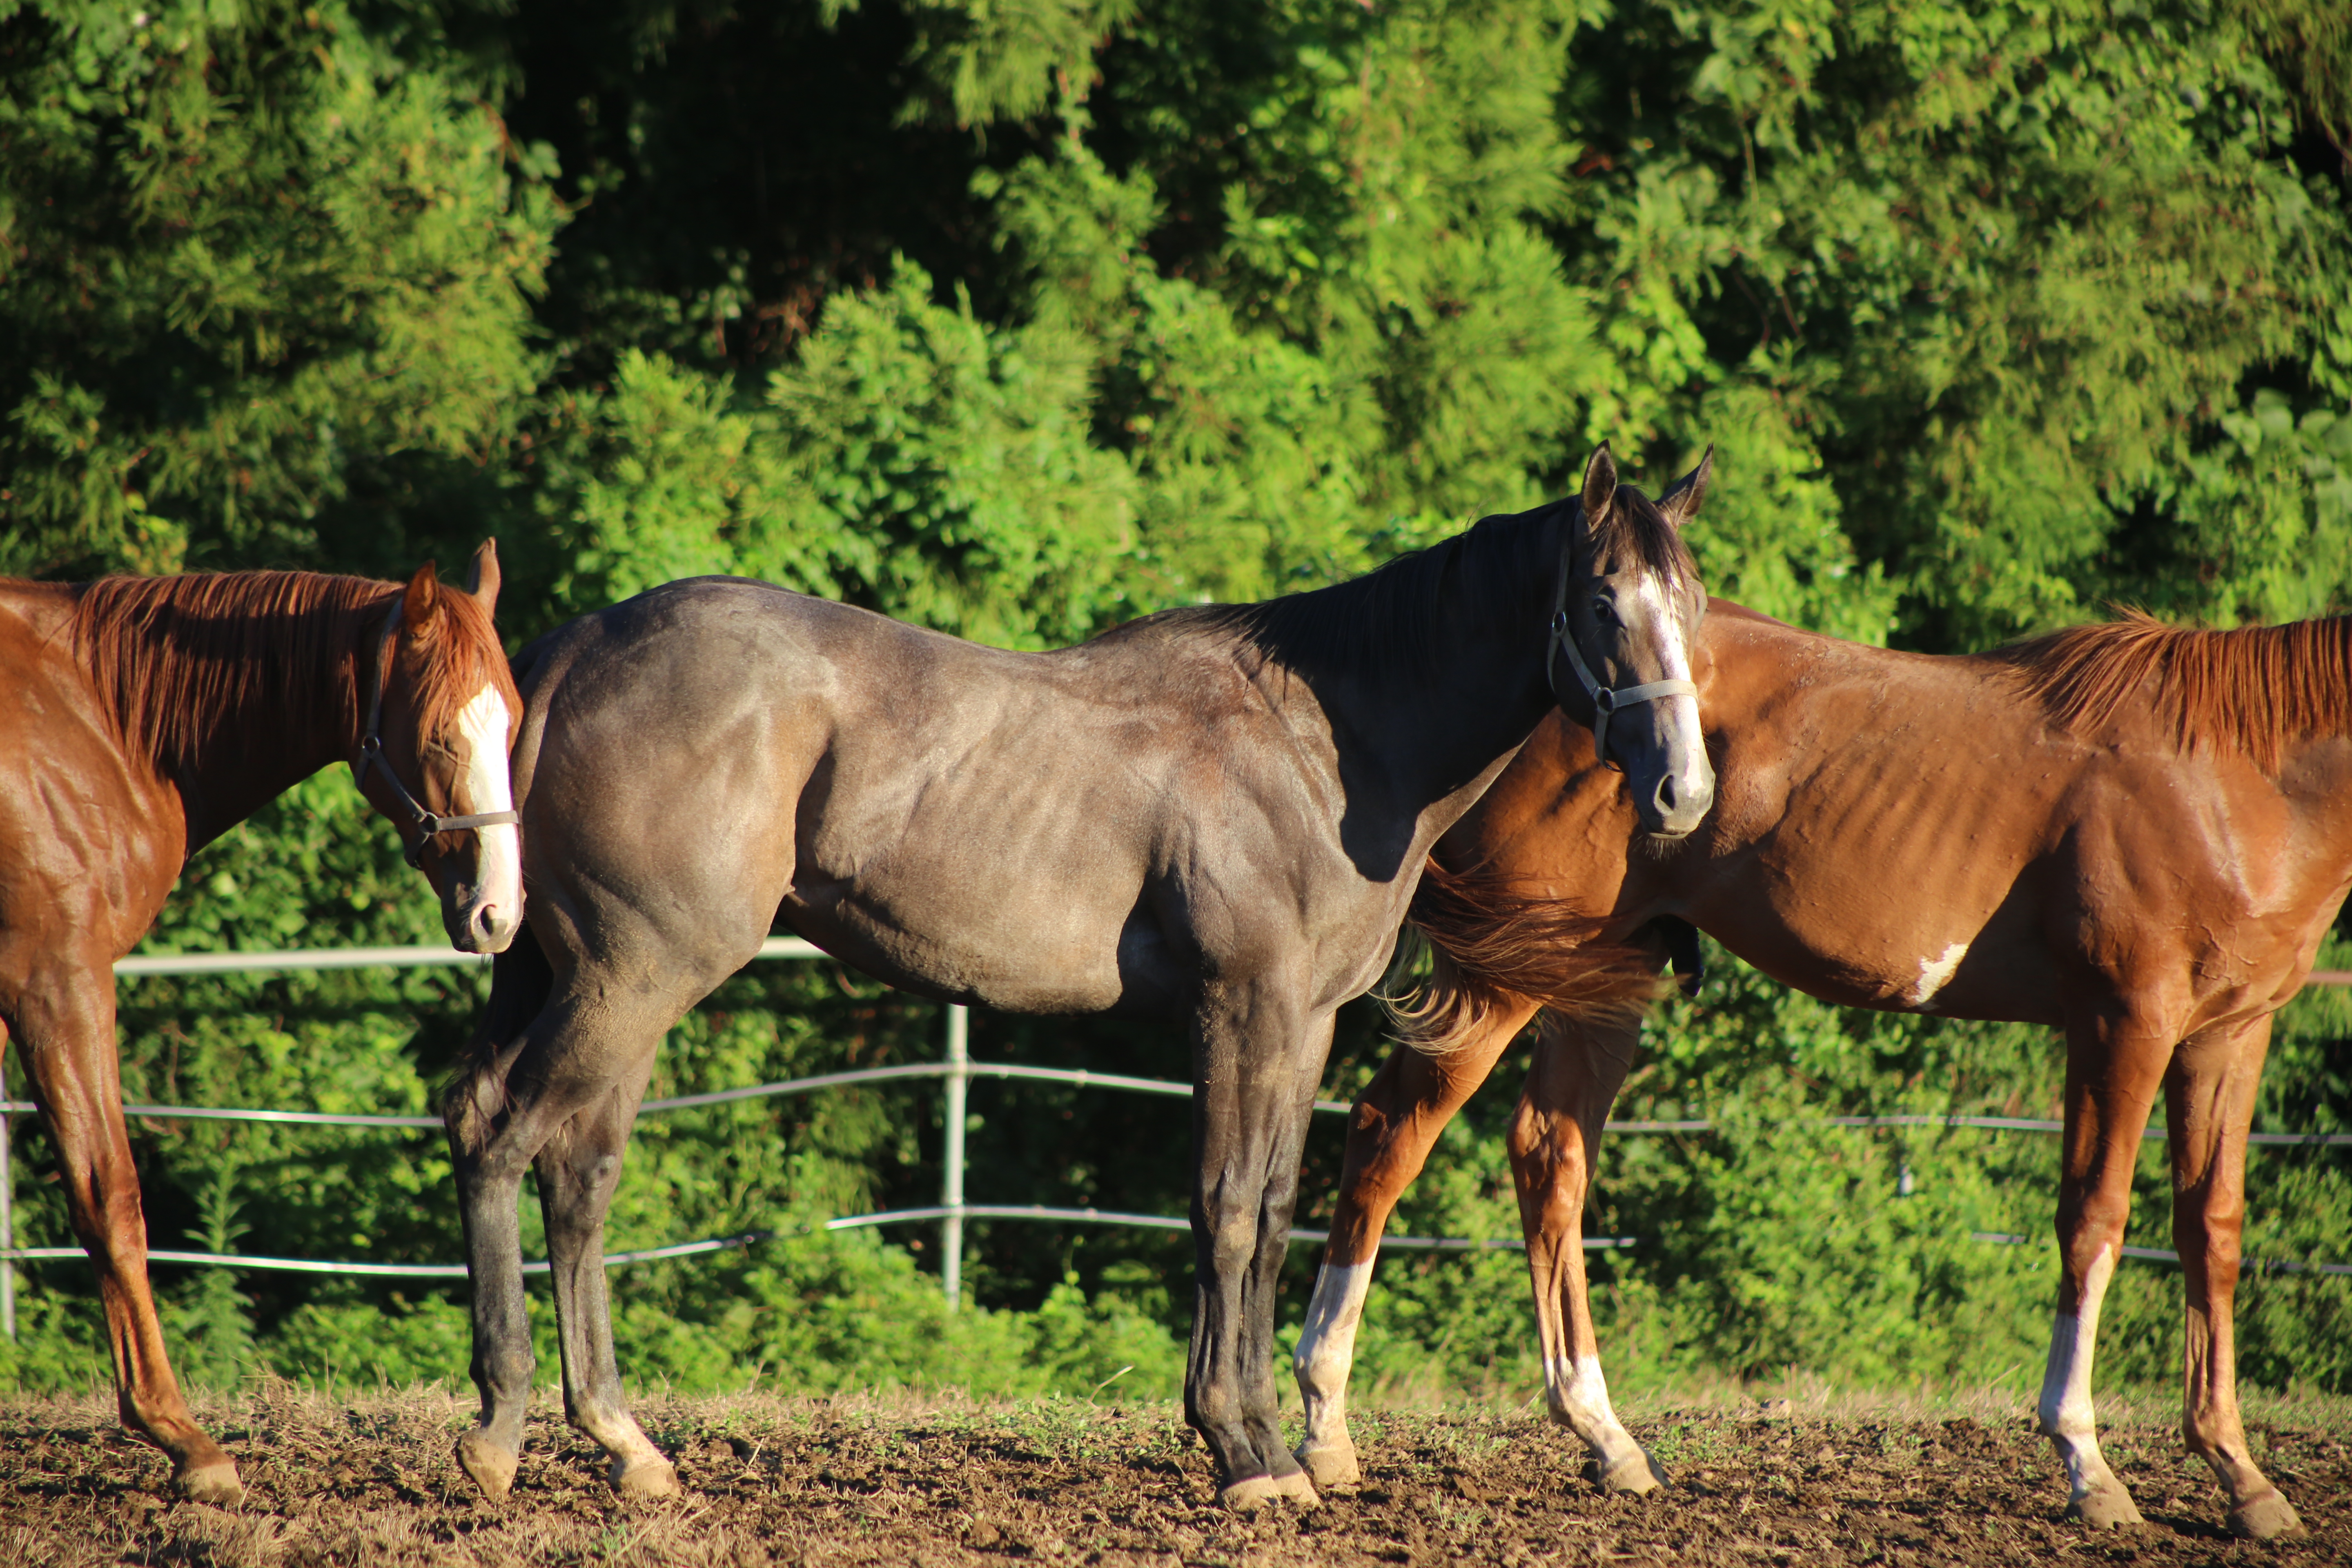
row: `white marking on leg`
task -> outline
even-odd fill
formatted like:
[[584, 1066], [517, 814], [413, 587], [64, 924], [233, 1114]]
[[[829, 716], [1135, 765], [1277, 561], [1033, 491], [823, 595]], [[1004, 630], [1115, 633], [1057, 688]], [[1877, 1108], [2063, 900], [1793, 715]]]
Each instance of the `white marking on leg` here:
[[1346, 1441], [1345, 1389], [1352, 1365], [1353, 1346], [1374, 1268], [1373, 1261], [1340, 1266], [1326, 1264], [1320, 1270], [1293, 1360], [1307, 1415], [1307, 1446], [1309, 1449]]
[[1969, 943], [1958, 942], [1948, 946], [1940, 957], [1931, 960], [1923, 957], [1919, 962], [1919, 977], [1904, 998], [1912, 1008], [1925, 1009], [1951, 979], [1969, 952]]
[[1560, 1356], [1546, 1361], [1547, 1392], [1553, 1418], [1568, 1426], [1584, 1441], [1604, 1477], [1619, 1464], [1642, 1455], [1642, 1450], [1613, 1413], [1601, 1361], [1596, 1355], [1574, 1358]]
[[[508, 811], [513, 808], [509, 759], [509, 711], [496, 686], [486, 686], [459, 713], [457, 725], [469, 745], [466, 815]], [[488, 905], [497, 912], [492, 936], [510, 936], [519, 924], [522, 904], [519, 829], [509, 823], [477, 828], [478, 852], [473, 901], [464, 913], [470, 923], [475, 910]]]
[[2116, 1254], [2104, 1246], [2094, 1258], [2085, 1275], [2078, 1311], [2055, 1313], [2049, 1358], [2038, 1408], [2042, 1430], [2053, 1438], [2067, 1471], [2072, 1500], [2078, 1500], [2095, 1489], [2121, 1488], [2103, 1457], [2096, 1436], [2092, 1381], [2097, 1324], [2103, 1296], [2116, 1267]]

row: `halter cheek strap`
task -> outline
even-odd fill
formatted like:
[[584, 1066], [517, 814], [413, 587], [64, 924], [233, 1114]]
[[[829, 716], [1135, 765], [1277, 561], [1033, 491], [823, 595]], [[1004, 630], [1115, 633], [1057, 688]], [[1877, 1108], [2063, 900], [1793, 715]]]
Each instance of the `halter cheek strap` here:
[[380, 735], [381, 713], [384, 693], [388, 687], [405, 595], [394, 597], [379, 653], [377, 678], [366, 723], [359, 745], [359, 757], [352, 764], [355, 784], [363, 786], [370, 770], [380, 772], [406, 815], [407, 821], [394, 823], [401, 829], [405, 860], [414, 868], [420, 866], [424, 846], [437, 834], [505, 825], [520, 825], [520, 812], [509, 810], [458, 816], [439, 816], [427, 811], [404, 785], [383, 755]]
[[1556, 674], [1558, 658], [1563, 653], [1595, 710], [1592, 726], [1597, 761], [1609, 766], [1608, 732], [1610, 716], [1621, 709], [1676, 695], [1697, 696], [1697, 689], [1690, 679], [1670, 679], [1619, 689], [1602, 686], [1590, 668], [1570, 633], [1567, 605], [1570, 578], [1570, 563], [1564, 552], [1555, 608], [1550, 623], [1545, 668], [1548, 681], [1557, 700], [1560, 692]]

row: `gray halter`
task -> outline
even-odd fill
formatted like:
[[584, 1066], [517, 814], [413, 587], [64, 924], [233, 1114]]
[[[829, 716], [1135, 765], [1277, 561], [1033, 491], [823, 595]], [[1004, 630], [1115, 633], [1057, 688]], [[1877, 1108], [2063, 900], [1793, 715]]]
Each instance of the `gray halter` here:
[[1556, 673], [1558, 656], [1564, 651], [1571, 668], [1595, 709], [1592, 726], [1597, 761], [1610, 766], [1607, 740], [1610, 715], [1622, 708], [1675, 695], [1698, 696], [1696, 685], [1688, 679], [1668, 679], [1616, 689], [1601, 685], [1588, 666], [1570, 634], [1567, 605], [1570, 578], [1570, 561], [1564, 552], [1555, 608], [1549, 626], [1550, 641], [1545, 665], [1547, 679], [1557, 701], [1559, 692]]
[[404, 602], [404, 593], [394, 599], [380, 650], [377, 676], [366, 725], [359, 743], [359, 759], [352, 764], [355, 785], [363, 786], [370, 769], [380, 772], [408, 816], [405, 822], [395, 821], [403, 839], [404, 858], [412, 868], [420, 867], [424, 846], [437, 834], [503, 825], [520, 825], [519, 811], [509, 810], [458, 816], [437, 816], [426, 810], [402, 782], [383, 754], [380, 730], [383, 698], [388, 686]]

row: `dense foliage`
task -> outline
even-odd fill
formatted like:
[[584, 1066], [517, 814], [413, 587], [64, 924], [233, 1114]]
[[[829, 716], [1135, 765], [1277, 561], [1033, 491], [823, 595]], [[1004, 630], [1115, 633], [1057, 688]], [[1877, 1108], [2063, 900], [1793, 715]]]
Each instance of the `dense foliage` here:
[[[496, 533], [509, 564], [501, 623], [514, 639], [675, 575], [741, 571], [1009, 647], [1054, 646], [1169, 603], [1257, 597], [1324, 582], [1559, 489], [1599, 439], [1654, 483], [1714, 442], [1721, 478], [1694, 541], [1716, 592], [1828, 632], [1937, 652], [1979, 647], [2126, 602], [2213, 624], [2336, 612], [2352, 593], [2352, 20], [2330, 0], [1754, 0], [1306, 3], [1302, 0], [646, 0], [588, 9], [541, 0], [0, 0], [0, 570], [39, 576], [274, 563], [393, 574]], [[2021, 1134], [1832, 1130], [1813, 1119], [1857, 1110], [2051, 1112], [2059, 1066], [2043, 1033], [1838, 1012], [1722, 966], [1700, 1002], [1661, 1017], [1622, 1113], [1716, 1117], [1716, 1134], [1615, 1142], [1590, 1230], [1640, 1238], [1598, 1266], [1619, 1381], [1800, 1366], [1843, 1377], [2032, 1381], [2052, 1289], [2052, 1141]], [[890, 1087], [648, 1118], [614, 1212], [617, 1247], [773, 1229], [759, 1247], [616, 1274], [628, 1363], [691, 1384], [958, 1382], [997, 1390], [1174, 1385], [1190, 1244], [1153, 1233], [975, 1225], [968, 1310], [944, 1310], [921, 1230], [824, 1232], [824, 1218], [936, 1200], [939, 1100]], [[464, 1037], [481, 978], [431, 971], [125, 983], [121, 1050], [132, 1100], [419, 1111]], [[459, 1256], [443, 1149], [434, 1137], [149, 1121], [135, 1127], [156, 1246], [433, 1261]], [[200, 949], [432, 940], [432, 905], [341, 777], [320, 776], [198, 857], [150, 945]], [[158, 1268], [189, 1372], [456, 1377], [465, 1362], [455, 1287]], [[1183, 1212], [1185, 1121], [1167, 1100], [992, 1082], [973, 1089], [972, 1198]], [[656, 1095], [935, 1055], [938, 1014], [827, 963], [755, 966], [675, 1031]], [[1530, 1385], [1534, 1368], [1515, 1256], [1392, 1258], [1377, 1288], [1365, 1369], [1394, 1384]], [[2250, 1380], [2352, 1388], [2343, 1279], [2251, 1276], [2242, 1340]], [[2305, 1148], [2257, 1153], [2249, 1255], [2352, 1261], [2352, 1161]], [[2352, 1126], [2351, 1006], [2334, 994], [2294, 1003], [2275, 1047], [2259, 1125], [2304, 1131]], [[1479, 1237], [1514, 1232], [1496, 1086], [1452, 1131], [1396, 1228]], [[980, 1016], [974, 1055], [1181, 1077], [1182, 1049], [1164, 1030]], [[84, 1274], [32, 1269], [0, 1382], [79, 1381], [103, 1355]], [[2135, 1263], [2113, 1296], [2102, 1368], [2157, 1380], [2177, 1356], [2176, 1275]], [[42, 1136], [19, 1125], [20, 1239], [66, 1238]], [[1344, 1096], [1379, 1060], [1377, 1018], [1350, 1008], [1329, 1085]], [[2132, 1239], [2163, 1246], [2166, 1184], [2152, 1144]], [[1326, 1118], [1311, 1148], [1310, 1205], [1328, 1205], [1339, 1133]]]

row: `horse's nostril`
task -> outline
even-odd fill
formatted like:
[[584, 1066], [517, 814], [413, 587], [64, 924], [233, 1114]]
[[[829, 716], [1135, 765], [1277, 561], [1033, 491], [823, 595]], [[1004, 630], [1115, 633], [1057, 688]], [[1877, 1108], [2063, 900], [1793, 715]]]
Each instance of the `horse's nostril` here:
[[1660, 781], [1656, 795], [1657, 803], [1662, 809], [1671, 812], [1676, 805], [1678, 798], [1675, 779], [1669, 773]]
[[497, 930], [498, 908], [495, 904], [484, 904], [478, 911], [476, 918], [477, 928], [484, 934], [489, 934]]

